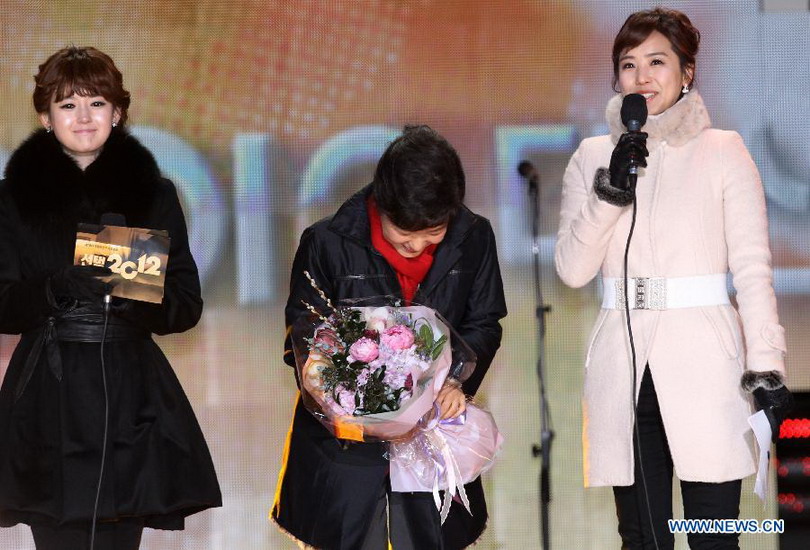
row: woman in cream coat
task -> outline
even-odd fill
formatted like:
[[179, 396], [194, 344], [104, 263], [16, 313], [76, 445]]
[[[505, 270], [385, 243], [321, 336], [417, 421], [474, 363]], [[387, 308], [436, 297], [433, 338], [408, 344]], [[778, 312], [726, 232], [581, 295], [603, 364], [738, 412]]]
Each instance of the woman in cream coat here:
[[[754, 440], [746, 419], [751, 413], [750, 391], [763, 387], [756, 397], [787, 393], [783, 385], [785, 337], [778, 320], [774, 294], [764, 193], [756, 167], [738, 133], [713, 129], [703, 101], [692, 88], [699, 35], [683, 13], [659, 8], [631, 15], [615, 40], [614, 69], [622, 94], [610, 100], [606, 112], [611, 134], [583, 140], [565, 172], [560, 225], [555, 255], [558, 274], [567, 285], [580, 288], [601, 272], [606, 296], [587, 348], [583, 412], [585, 486], [615, 486], [620, 530], [626, 548], [640, 548], [654, 534], [660, 548], [670, 548], [671, 537], [664, 520], [671, 517], [671, 478], [673, 465], [684, 491], [686, 517], [716, 517], [689, 501], [689, 489], [705, 490], [727, 504], [719, 518], [738, 516], [739, 480], [755, 472]], [[637, 491], [634, 434], [634, 401], [640, 397], [638, 416], [643, 429], [645, 410], [661, 432], [640, 440], [654, 528], [651, 534], [643, 491]], [[624, 94], [639, 93], [645, 96], [650, 115], [643, 127], [647, 140], [626, 134], [619, 114]], [[634, 194], [638, 213], [628, 256], [629, 297], [637, 366], [635, 379], [623, 301], [624, 254], [631, 223]], [[625, 184], [630, 155], [641, 163], [635, 193]], [[729, 271], [736, 291], [737, 309], [729, 303], [725, 285]], [[669, 462], [664, 468], [647, 465], [659, 455]], [[698, 549], [700, 536], [689, 542]], [[726, 491], [715, 490], [730, 481]], [[746, 389], [740, 384], [745, 372]]]

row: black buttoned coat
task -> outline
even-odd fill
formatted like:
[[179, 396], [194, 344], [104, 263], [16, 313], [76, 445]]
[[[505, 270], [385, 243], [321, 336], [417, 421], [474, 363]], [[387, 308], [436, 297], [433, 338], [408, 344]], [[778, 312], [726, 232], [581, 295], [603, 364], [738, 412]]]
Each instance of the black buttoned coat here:
[[[388, 466], [382, 443], [341, 444], [298, 401], [288, 442], [283, 473], [271, 515], [281, 527], [298, 539], [318, 548], [359, 548], [368, 528], [377, 498], [387, 481]], [[493, 231], [488, 220], [462, 207], [450, 223], [445, 237], [436, 249], [432, 266], [417, 290], [413, 302], [434, 308], [450, 323], [477, 355], [476, 369], [462, 385], [466, 394], [475, 395], [500, 345], [502, 332], [499, 320], [507, 314]], [[331, 301], [390, 295], [401, 297], [402, 292], [394, 270], [372, 245], [366, 200], [371, 190], [367, 186], [346, 201], [334, 215], [311, 226], [302, 235], [292, 268], [289, 299], [285, 311], [287, 325], [291, 326], [307, 312], [302, 299], [323, 311], [329, 310], [303, 274], [308, 271]], [[483, 490], [479, 479], [465, 487], [471, 503], [472, 516], [456, 501], [442, 529], [445, 549], [464, 548], [477, 540], [485, 528], [487, 516]], [[438, 515], [431, 497], [412, 500], [410, 513], [417, 516], [412, 534], [417, 548], [435, 548], [437, 543], [430, 539], [428, 522], [438, 522]], [[284, 361], [294, 366], [291, 338], [287, 336]]]

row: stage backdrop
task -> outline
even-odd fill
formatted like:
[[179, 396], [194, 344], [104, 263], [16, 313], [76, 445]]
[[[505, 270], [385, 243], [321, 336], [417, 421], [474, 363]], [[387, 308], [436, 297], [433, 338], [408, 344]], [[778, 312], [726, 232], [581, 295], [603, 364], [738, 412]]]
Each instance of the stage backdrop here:
[[[479, 396], [495, 415], [507, 440], [500, 462], [485, 478], [491, 518], [479, 548], [538, 549], [537, 462], [530, 453], [539, 431], [534, 310], [526, 190], [515, 169], [522, 158], [538, 166], [542, 179], [543, 289], [551, 307], [546, 345], [546, 370], [555, 438], [552, 456], [552, 547], [563, 549], [612, 549], [619, 546], [610, 489], [582, 489], [580, 396], [585, 342], [599, 305], [597, 284], [571, 291], [558, 282], [551, 263], [563, 169], [581, 138], [604, 132], [603, 107], [611, 95], [610, 42], [629, 12], [655, 5], [640, 1], [468, 0], [229, 0], [119, 2], [3, 0], [0, 6], [0, 165], [37, 124], [30, 98], [37, 65], [55, 50], [70, 44], [96, 46], [114, 57], [132, 94], [131, 131], [153, 150], [162, 168], [180, 189], [190, 227], [191, 242], [204, 282], [206, 309], [200, 325], [188, 333], [159, 339], [189, 395], [211, 446], [224, 493], [224, 508], [191, 517], [185, 533], [146, 532], [144, 549], [254, 550], [295, 546], [267, 520], [295, 391], [292, 371], [282, 363], [283, 313], [290, 263], [302, 228], [334, 210], [351, 193], [370, 181], [375, 160], [404, 123], [428, 123], [458, 148], [468, 177], [468, 206], [491, 219], [496, 230], [509, 307], [502, 347]], [[769, 1], [670, 1], [669, 5], [686, 11], [704, 35], [696, 78], [716, 126], [740, 131], [762, 171], [768, 199], [780, 311], [788, 334], [791, 387], [810, 388], [810, 193], [809, 12], [769, 11]], [[776, 518], [774, 505], [763, 508], [751, 494], [750, 479], [744, 487], [742, 518]], [[27, 528], [0, 530], [0, 548], [33, 549]], [[776, 549], [774, 536], [743, 535], [743, 549]], [[0, 343], [3, 372], [15, 338], [3, 337]]]

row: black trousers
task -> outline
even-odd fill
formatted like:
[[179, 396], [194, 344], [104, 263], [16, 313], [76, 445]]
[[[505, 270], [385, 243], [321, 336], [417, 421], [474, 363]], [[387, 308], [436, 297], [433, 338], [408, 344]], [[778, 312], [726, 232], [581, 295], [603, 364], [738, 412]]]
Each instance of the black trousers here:
[[[642, 380], [637, 408], [638, 437], [634, 431], [635, 483], [628, 487], [613, 487], [618, 517], [618, 528], [624, 550], [672, 550], [674, 546], [674, 536], [669, 530], [668, 520], [672, 518], [672, 487], [673, 465], [650, 369], [646, 367]], [[686, 519], [733, 519], [738, 518], [741, 488], [741, 479], [722, 483], [680, 482]], [[689, 533], [687, 537], [691, 550], [722, 550], [739, 548], [737, 534], [707, 534]], [[639, 438], [641, 452], [639, 457]]]
[[[82, 522], [60, 526], [32, 525], [31, 528], [35, 544], [36, 550], [90, 550], [90, 540], [91, 524]], [[114, 522], [97, 522], [96, 527], [94, 550], [137, 550], [140, 545], [144, 524], [142, 520], [136, 519], [128, 519]]]
[[391, 492], [387, 483], [379, 496], [370, 527], [360, 550], [387, 550], [389, 539], [394, 550], [440, 550], [444, 549], [439, 513], [434, 503], [432, 493], [423, 492], [405, 493]]

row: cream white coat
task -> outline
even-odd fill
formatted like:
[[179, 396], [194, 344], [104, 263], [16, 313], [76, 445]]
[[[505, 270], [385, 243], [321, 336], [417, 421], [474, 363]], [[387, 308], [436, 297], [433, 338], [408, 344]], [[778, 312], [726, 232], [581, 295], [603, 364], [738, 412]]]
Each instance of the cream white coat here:
[[[764, 193], [758, 171], [739, 134], [713, 129], [701, 97], [694, 90], [661, 115], [650, 117], [642, 130], [649, 133], [647, 167], [640, 169], [637, 188], [637, 220], [629, 254], [629, 277], [677, 277], [731, 273], [738, 307], [727, 305], [665, 310], [632, 310], [631, 316], [637, 360], [635, 385], [624, 311], [601, 309], [587, 347], [583, 404], [584, 473], [586, 486], [629, 485], [634, 482], [632, 441], [633, 397], [637, 395], [645, 365], [650, 366], [677, 477], [685, 481], [721, 482], [745, 477], [755, 472], [754, 440], [746, 418], [752, 413], [749, 396], [739, 387], [743, 369], [784, 372], [785, 329], [779, 324], [774, 293]], [[622, 277], [624, 252], [631, 221], [632, 206], [618, 207], [598, 199], [593, 190], [594, 175], [598, 167], [607, 167], [617, 138], [624, 130], [619, 115], [621, 96], [610, 100], [606, 113], [612, 135], [585, 139], [571, 158], [564, 177], [560, 225], [555, 253], [556, 270], [567, 285], [581, 288], [600, 272], [603, 277]]]

